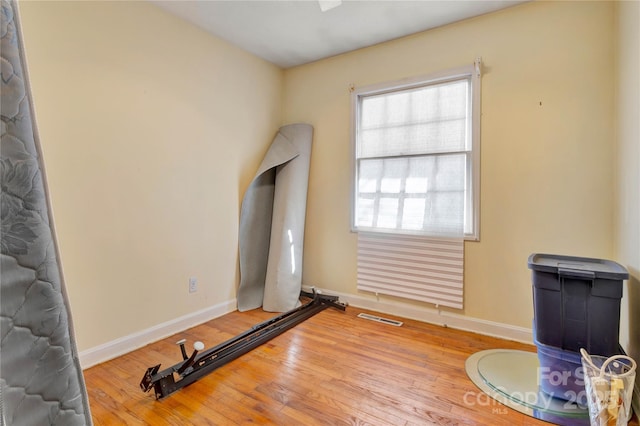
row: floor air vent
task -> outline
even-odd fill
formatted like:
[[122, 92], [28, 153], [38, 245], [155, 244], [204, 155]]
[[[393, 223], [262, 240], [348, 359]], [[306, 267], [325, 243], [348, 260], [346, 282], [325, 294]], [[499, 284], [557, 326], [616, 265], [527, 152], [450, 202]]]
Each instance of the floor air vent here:
[[402, 326], [403, 322], [395, 320], [385, 318], [377, 316], [364, 313], [359, 313], [358, 317], [378, 322], [395, 326]]

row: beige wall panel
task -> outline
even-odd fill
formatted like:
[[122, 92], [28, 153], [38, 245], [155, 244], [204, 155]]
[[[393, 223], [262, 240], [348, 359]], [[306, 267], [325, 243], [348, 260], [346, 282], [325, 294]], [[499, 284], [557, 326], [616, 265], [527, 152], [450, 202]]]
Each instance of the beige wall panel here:
[[530, 328], [533, 315], [530, 274], [526, 264], [529, 254], [536, 252], [610, 258], [613, 254], [612, 224], [613, 82], [613, 4], [605, 2], [533, 2], [285, 71], [284, 121], [308, 121], [316, 128], [312, 159], [305, 246], [304, 283], [356, 295], [356, 235], [350, 232], [349, 218], [351, 173], [349, 85], [360, 86], [418, 76], [472, 63], [477, 56], [483, 57], [484, 73], [482, 80], [481, 216], [480, 241], [465, 243], [465, 316]]
[[[21, 2], [20, 6], [33, 95], [46, 163], [63, 264], [80, 351], [91, 348], [235, 298], [237, 282], [237, 244], [239, 207], [242, 194], [281, 122], [282, 70], [169, 15], [148, 2], [50, 2]], [[188, 277], [198, 278], [198, 293], [188, 294]]]

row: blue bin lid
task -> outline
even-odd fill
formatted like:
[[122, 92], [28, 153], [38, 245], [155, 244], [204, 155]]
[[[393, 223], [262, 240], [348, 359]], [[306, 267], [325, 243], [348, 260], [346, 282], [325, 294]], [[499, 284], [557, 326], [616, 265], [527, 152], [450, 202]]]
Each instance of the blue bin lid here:
[[629, 275], [627, 270], [621, 265], [615, 262], [603, 259], [547, 254], [532, 253], [528, 259], [528, 268], [535, 271], [554, 273], [594, 279], [597, 278], [615, 280], [623, 280], [628, 279]]

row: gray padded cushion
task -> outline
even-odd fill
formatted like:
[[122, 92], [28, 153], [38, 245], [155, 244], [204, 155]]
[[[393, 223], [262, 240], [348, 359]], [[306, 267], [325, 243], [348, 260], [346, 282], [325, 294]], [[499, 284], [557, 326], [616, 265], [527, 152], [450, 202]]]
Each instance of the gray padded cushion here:
[[78, 361], [62, 278], [59, 267], [54, 234], [50, 221], [47, 194], [40, 162], [41, 155], [33, 121], [29, 88], [24, 70], [19, 28], [14, 3], [1, 0], [1, 135], [0, 158], [1, 192], [0, 319], [1, 356], [0, 360], [2, 412], [3, 423], [9, 425], [81, 425], [92, 424], [81, 368]]

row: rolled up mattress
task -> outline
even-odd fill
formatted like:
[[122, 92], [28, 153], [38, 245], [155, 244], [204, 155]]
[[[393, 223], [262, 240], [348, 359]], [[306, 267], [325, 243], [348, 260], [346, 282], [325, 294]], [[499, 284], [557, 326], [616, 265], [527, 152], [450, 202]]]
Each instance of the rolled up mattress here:
[[307, 192], [313, 128], [308, 124], [298, 123], [281, 127], [265, 156], [253, 180], [245, 193], [241, 210], [239, 237], [240, 285], [238, 291], [238, 309], [242, 312], [260, 307], [269, 312], [282, 312], [298, 307], [302, 281], [302, 265]]

